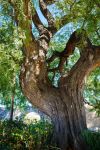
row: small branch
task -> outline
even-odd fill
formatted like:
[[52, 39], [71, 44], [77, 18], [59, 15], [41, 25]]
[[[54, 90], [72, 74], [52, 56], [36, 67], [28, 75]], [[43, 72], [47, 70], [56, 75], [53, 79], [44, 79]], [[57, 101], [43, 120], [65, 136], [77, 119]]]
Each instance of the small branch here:
[[63, 27], [65, 25], [69, 23], [69, 21], [68, 17], [69, 19], [68, 15], [66, 15], [62, 16], [59, 20], [61, 20], [57, 22], [60, 22], [59, 27], [59, 29]]
[[54, 32], [55, 28], [54, 21], [54, 19], [52, 15], [48, 9], [47, 10], [47, 6], [45, 2], [43, 1], [45, 0], [39, 0], [40, 7], [41, 11], [46, 19], [47, 19], [48, 23], [48, 30]]
[[84, 103], [89, 105], [90, 106], [94, 107], [94, 105], [84, 99]]
[[55, 59], [60, 56], [60, 52], [54, 52], [52, 56], [51, 57], [47, 59], [47, 63], [50, 63]]
[[[70, 22], [68, 15], [66, 15], [62, 16], [62, 17], [58, 19], [54, 19], [54, 22], [52, 26], [47, 28], [49, 29], [47, 30], [52, 31], [50, 32], [54, 35], [57, 31]], [[58, 28], [56, 27], [57, 21], [59, 24]]]
[[10, 119], [8, 120], [13, 121], [13, 117], [14, 113], [13, 115], [14, 111], [14, 96], [16, 95], [12, 95], [11, 102], [11, 108], [10, 115]]
[[47, 20], [48, 21], [48, 25], [51, 26], [53, 25], [54, 21], [53, 22], [54, 19], [52, 15], [48, 9], [47, 10], [47, 6], [45, 2], [43, 1], [45, 0], [39, 0], [40, 7], [41, 11]]
[[54, 73], [58, 71], [58, 67], [55, 68], [49, 69], [48, 68], [48, 72], [53, 72]]
[[11, 102], [11, 107], [10, 116], [9, 120], [12, 121], [13, 121], [14, 109], [14, 105], [15, 93], [15, 88], [16, 84], [15, 86], [16, 82], [15, 84], [16, 80], [15, 82], [15, 76], [13, 80], [14, 84], [13, 82], [14, 86], [12, 91]]
[[45, 3], [48, 5], [50, 5], [56, 2], [56, 0], [45, 0]]
[[36, 27], [39, 31], [40, 33], [44, 30], [44, 26], [41, 21], [36, 11], [35, 12], [35, 13], [32, 17], [32, 19]]
[[65, 15], [60, 18], [58, 19], [60, 20], [55, 20], [51, 13], [50, 12], [47, 8], [47, 4], [49, 4], [49, 2], [53, 3], [56, 1], [54, 0], [49, 0], [47, 1], [43, 0], [39, 0], [40, 6], [41, 11], [47, 20], [48, 22], [48, 29], [47, 27], [48, 31], [50, 31], [52, 34], [53, 36], [57, 31], [58, 30], [56, 26], [56, 23], [57, 21], [60, 22], [59, 27], [59, 29], [68, 23], [69, 23], [69, 21], [68, 17], [69, 19], [68, 15]]
[[70, 11], [71, 11], [73, 7], [76, 2], [76, 0], [74, 0], [74, 1], [70, 7]]

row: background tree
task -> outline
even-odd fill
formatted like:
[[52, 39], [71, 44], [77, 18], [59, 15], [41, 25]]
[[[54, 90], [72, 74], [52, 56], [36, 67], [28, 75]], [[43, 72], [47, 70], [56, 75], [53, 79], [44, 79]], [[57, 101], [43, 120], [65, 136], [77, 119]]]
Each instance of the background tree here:
[[4, 9], [0, 11], [0, 16], [3, 15], [1, 19], [0, 36], [0, 103], [1, 105], [5, 105], [8, 110], [10, 110], [10, 120], [13, 120], [13, 113], [15, 108], [19, 108], [20, 109], [24, 107], [25, 108], [27, 101], [25, 101], [25, 98], [22, 93], [19, 84], [19, 80], [18, 75], [19, 77], [20, 66], [23, 58], [21, 49], [22, 47], [22, 43], [18, 36], [17, 30], [15, 26], [14, 27], [14, 23], [9, 16], [8, 18], [6, 14], [9, 11], [5, 8], [2, 8]]
[[[68, 149], [74, 149], [81, 150], [87, 149], [82, 138], [80, 134], [86, 127], [85, 114], [83, 101], [84, 101], [83, 95], [84, 83], [84, 78], [94, 69], [100, 65], [100, 49], [98, 37], [99, 37], [99, 1], [90, 1], [83, 0], [77, 1], [69, 0], [71, 1], [65, 0], [57, 2], [53, 0], [49, 0], [45, 1], [43, 0], [39, 0], [39, 6], [40, 10], [45, 18], [46, 18], [47, 24], [43, 23], [39, 16], [38, 9], [33, 5], [33, 1], [27, 0], [10, 0], [6, 1], [2, 1], [3, 4], [9, 2], [8, 6], [10, 7], [12, 11], [8, 13], [15, 21], [18, 28], [19, 35], [22, 39], [23, 44], [24, 58], [21, 70], [20, 79], [21, 85], [24, 95], [28, 98], [31, 103], [50, 116], [54, 125], [54, 140], [57, 145], [63, 150]], [[70, 22], [75, 29], [71, 34], [63, 51], [57, 51], [52, 52], [52, 55], [49, 55], [49, 44], [51, 39], [56, 33], [59, 29]], [[74, 51], [76, 47], [79, 49], [80, 55], [79, 59], [69, 71], [66, 70], [66, 66], [68, 62], [68, 58]], [[38, 39], [32, 31], [33, 22], [39, 33]], [[52, 67], [52, 63], [56, 60], [58, 60], [56, 67]], [[54, 85], [54, 81], [57, 74], [59, 80]], [[49, 12], [54, 10], [55, 7], [56, 11], [54, 11], [55, 15]]]

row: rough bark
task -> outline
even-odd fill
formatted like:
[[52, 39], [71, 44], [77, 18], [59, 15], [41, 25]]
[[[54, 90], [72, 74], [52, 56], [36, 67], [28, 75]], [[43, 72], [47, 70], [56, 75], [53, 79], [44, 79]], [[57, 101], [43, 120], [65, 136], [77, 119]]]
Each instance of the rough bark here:
[[[80, 35], [75, 31], [69, 39], [63, 52], [52, 57], [55, 59], [57, 55], [60, 59], [61, 64], [58, 65], [62, 67], [57, 68], [60, 73], [62, 72], [63, 66], [70, 54], [72, 54], [76, 46], [79, 44], [81, 50], [81, 55], [77, 63], [73, 67], [67, 75], [61, 76], [59, 83], [59, 88], [54, 88], [48, 79], [48, 71], [49, 69], [46, 60], [46, 55], [49, 45], [50, 40], [53, 35], [57, 30], [52, 19], [51, 15], [46, 6], [45, 1], [40, 0], [40, 8], [42, 12], [46, 18], [48, 22], [48, 27], [44, 26], [39, 19], [36, 12], [34, 15], [30, 13], [30, 8], [28, 12], [27, 3], [31, 2], [29, 1], [23, 1], [24, 6], [27, 11], [23, 10], [24, 15], [28, 19], [24, 20], [18, 21], [18, 25], [24, 30], [29, 30], [28, 35], [23, 41], [25, 54], [25, 57], [22, 65], [20, 79], [21, 86], [24, 94], [33, 105], [37, 107], [45, 113], [49, 115], [54, 125], [54, 141], [61, 150], [86, 150], [87, 148], [81, 136], [81, 132], [86, 128], [86, 123], [84, 107], [83, 102], [83, 95], [82, 95], [84, 84], [84, 78], [95, 68], [100, 65], [100, 46], [93, 46], [90, 41], [86, 34], [83, 42], [82, 40], [82, 34]], [[31, 24], [33, 20], [40, 34], [39, 38], [37, 41], [33, 39], [31, 28]], [[15, 8], [18, 7], [13, 3], [14, 7], [16, 16], [18, 15]], [[82, 45], [81, 47], [79, 43], [81, 40]], [[49, 59], [49, 63], [52, 62], [52, 59]], [[50, 3], [50, 0], [46, 2]], [[27, 37], [29, 38], [27, 42]], [[37, 19], [34, 17], [37, 16]], [[26, 20], [29, 19], [29, 22]], [[24, 24], [22, 27], [22, 23]]]
[[[76, 91], [71, 92], [72, 89], [73, 91], [72, 87], [64, 87], [60, 90], [60, 94], [61, 100], [59, 100], [55, 101], [55, 109], [52, 118], [55, 127], [54, 138], [55, 143], [56, 141], [57, 146], [61, 148], [63, 150], [74, 149], [79, 150], [86, 149], [85, 144], [81, 136], [81, 132], [85, 129], [86, 129], [85, 118], [84, 106], [83, 105], [81, 100], [81, 102], [77, 99], [78, 95], [77, 95]], [[73, 100], [74, 98], [74, 102]]]

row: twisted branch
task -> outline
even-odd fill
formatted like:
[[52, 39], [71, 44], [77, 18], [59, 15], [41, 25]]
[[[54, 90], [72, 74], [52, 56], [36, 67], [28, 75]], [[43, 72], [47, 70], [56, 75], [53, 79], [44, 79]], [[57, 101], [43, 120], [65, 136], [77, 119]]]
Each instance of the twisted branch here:
[[[87, 35], [85, 30], [81, 30], [83, 31], [80, 33], [76, 31], [73, 32], [68, 41], [65, 48], [62, 52], [56, 52], [51, 56], [52, 57], [48, 59], [47, 62], [50, 63], [56, 58], [58, 57], [60, 60], [58, 68], [59, 72], [62, 73], [64, 68], [64, 63], [66, 62], [67, 64], [67, 60], [69, 56], [73, 54], [74, 51], [76, 46], [82, 49], [86, 47], [91, 47], [95, 48], [94, 47], [90, 41]], [[82, 41], [82, 45], [81, 43]]]

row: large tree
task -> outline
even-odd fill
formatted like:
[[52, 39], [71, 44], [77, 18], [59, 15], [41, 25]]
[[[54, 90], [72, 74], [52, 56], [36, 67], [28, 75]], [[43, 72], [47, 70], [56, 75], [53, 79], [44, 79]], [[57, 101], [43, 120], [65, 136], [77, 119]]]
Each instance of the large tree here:
[[[100, 65], [100, 45], [94, 45], [92, 36], [99, 37], [98, 20], [98, 12], [100, 5], [99, 1], [97, 0], [94, 2], [90, 0], [78, 0], [80, 1], [72, 0], [67, 0], [59, 1], [55, 2], [55, 0], [39, 0], [39, 6], [42, 13], [48, 22], [47, 26], [42, 22], [31, 0], [8, 0], [9, 4], [12, 8], [12, 12], [9, 13], [15, 21], [15, 24], [18, 28], [19, 35], [22, 39], [23, 45], [24, 58], [23, 63], [21, 68], [20, 81], [23, 93], [33, 105], [37, 107], [48, 115], [51, 119], [54, 125], [54, 132], [53, 139], [59, 147], [63, 150], [86, 150], [87, 148], [81, 136], [81, 132], [86, 129], [86, 121], [85, 116], [83, 92], [84, 84], [84, 78], [95, 68]], [[49, 44], [51, 39], [60, 28], [67, 24], [71, 22], [75, 22], [78, 21], [78, 28], [73, 32], [69, 38], [63, 51], [59, 52], [55, 52], [47, 59], [47, 53], [49, 48]], [[74, 66], [72, 67], [70, 71], [66, 73], [64, 67], [67, 62], [68, 58], [74, 51], [76, 47], [80, 50], [80, 57]], [[50, 12], [51, 6], [49, 9], [48, 5], [50, 5], [56, 9], [60, 13], [57, 18]], [[38, 40], [36, 39], [32, 30], [32, 22], [38, 30], [39, 34]], [[59, 74], [59, 79], [57, 87], [53, 85], [54, 77], [57, 71]], [[56, 68], [52, 68], [50, 64], [58, 58], [58, 64]], [[53, 74], [52, 80], [49, 79], [47, 75], [51, 73]]]

